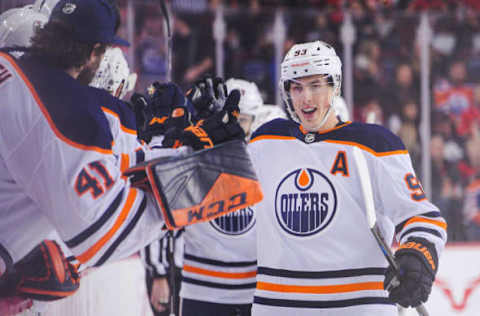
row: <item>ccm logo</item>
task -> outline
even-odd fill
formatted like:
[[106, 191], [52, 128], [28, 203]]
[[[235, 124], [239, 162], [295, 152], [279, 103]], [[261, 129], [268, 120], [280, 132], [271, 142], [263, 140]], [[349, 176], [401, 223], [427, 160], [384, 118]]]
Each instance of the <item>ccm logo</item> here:
[[188, 222], [191, 223], [193, 219], [200, 220], [206, 218], [211, 218], [220, 215], [229, 211], [234, 211], [244, 207], [246, 203], [247, 199], [247, 192], [243, 192], [236, 194], [227, 199], [216, 201], [211, 203], [207, 206], [202, 206], [196, 209], [188, 210]]

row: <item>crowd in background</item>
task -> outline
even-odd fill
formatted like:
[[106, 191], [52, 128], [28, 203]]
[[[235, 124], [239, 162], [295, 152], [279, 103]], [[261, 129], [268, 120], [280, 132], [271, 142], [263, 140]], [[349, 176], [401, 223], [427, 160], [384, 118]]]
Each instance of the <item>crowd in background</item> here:
[[[333, 45], [340, 57], [343, 52], [340, 32], [344, 16], [342, 8], [349, 8], [356, 30], [354, 50], [354, 108], [353, 119], [364, 121], [369, 113], [374, 112], [377, 123], [384, 125], [401, 137], [410, 153], [417, 173], [421, 176], [420, 105], [420, 58], [416, 40], [421, 11], [428, 9], [433, 32], [431, 54], [431, 102], [432, 134], [430, 146], [432, 161], [432, 200], [442, 211], [449, 224], [449, 241], [480, 240], [480, 138], [479, 133], [480, 107], [480, 6], [477, 1], [400, 1], [378, 0], [350, 1], [274, 1], [237, 1], [225, 1], [226, 38], [224, 43], [225, 65], [225, 77], [239, 77], [255, 82], [260, 88], [267, 103], [274, 103], [276, 91], [273, 28], [276, 8], [289, 8], [283, 11], [287, 29], [285, 51], [294, 43], [320, 39]], [[215, 73], [214, 12], [221, 1], [173, 0], [171, 4], [175, 17], [173, 42], [174, 48], [173, 79], [186, 88], [207, 73]], [[162, 15], [155, 1], [145, 2], [135, 6], [136, 45], [135, 54], [136, 69], [145, 79], [145, 84], [155, 78], [165, 75], [165, 46]]]
[[[266, 103], [274, 104], [277, 84], [275, 80], [274, 35], [273, 27], [276, 9], [283, 9], [287, 30], [285, 45], [285, 53], [294, 43], [320, 39], [333, 45], [340, 57], [343, 53], [340, 31], [346, 8], [351, 13], [356, 30], [353, 65], [354, 85], [354, 120], [364, 121], [369, 113], [375, 113], [376, 122], [385, 126], [401, 137], [411, 155], [417, 174], [421, 175], [420, 106], [420, 57], [416, 40], [421, 11], [428, 10], [433, 33], [431, 51], [431, 133], [430, 148], [432, 160], [432, 200], [441, 210], [448, 223], [449, 241], [480, 240], [480, 1], [470, 0], [226, 0], [169, 0], [174, 15], [173, 32], [173, 79], [185, 89], [208, 73], [215, 73], [215, 48], [213, 24], [216, 8], [222, 3], [225, 9], [226, 35], [224, 44], [225, 64], [225, 78], [233, 77], [242, 78], [255, 82], [260, 88]], [[134, 69], [140, 75], [136, 90], [143, 91], [153, 80], [162, 80], [166, 75], [166, 48], [164, 37], [164, 23], [158, 0], [133, 0], [134, 20], [134, 50], [126, 51]], [[116, 0], [120, 3], [123, 22], [127, 20], [127, 0]], [[9, 0], [2, 0], [0, 6], [2, 12], [7, 9]], [[16, 7], [32, 1], [15, 0]], [[126, 35], [128, 26], [124, 22], [121, 31]]]

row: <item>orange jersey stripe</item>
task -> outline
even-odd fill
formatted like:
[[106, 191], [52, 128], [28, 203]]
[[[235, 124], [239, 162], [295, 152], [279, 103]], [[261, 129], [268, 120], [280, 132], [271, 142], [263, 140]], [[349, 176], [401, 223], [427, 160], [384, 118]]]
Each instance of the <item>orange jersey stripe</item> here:
[[119, 120], [120, 124], [120, 126], [121, 130], [129, 134], [136, 135], [137, 135], [137, 132], [135, 130], [131, 129], [128, 128], [121, 124], [120, 118], [118, 114], [111, 110], [105, 107], [101, 107], [102, 111], [104, 111], [104, 112], [114, 116]]
[[225, 278], [233, 279], [237, 279], [250, 278], [255, 277], [257, 272], [256, 271], [238, 272], [233, 273], [227, 272], [214, 271], [196, 267], [188, 265], [184, 265], [183, 270], [187, 272], [204, 275], [209, 276]]
[[90, 248], [76, 258], [80, 263], [84, 263], [91, 259], [111, 238], [118, 230], [122, 225], [126, 219], [132, 207], [138, 193], [136, 189], [130, 189], [127, 199], [123, 208], [116, 220], [114, 224], [107, 233]]
[[273, 140], [296, 140], [297, 138], [289, 136], [268, 135], [262, 135], [260, 136], [253, 138], [255, 139], [250, 140], [250, 143], [256, 142], [256, 141], [268, 139]]
[[257, 281], [257, 289], [275, 292], [292, 293], [317, 294], [332, 294], [352, 292], [358, 291], [373, 290], [383, 290], [383, 282], [367, 282], [348, 284], [336, 285], [314, 286], [292, 285], [277, 284], [273, 283], [263, 282]]
[[[352, 146], [356, 146], [376, 156], [386, 156], [402, 154], [408, 154], [408, 150], [398, 150], [383, 152], [377, 152], [370, 148], [362, 144], [355, 142], [348, 141], [334, 140], [326, 139], [328, 140], [323, 140], [324, 142], [338, 144], [348, 145]], [[249, 142], [251, 143], [262, 140], [296, 140], [297, 138], [289, 136], [269, 135], [263, 135], [256, 137]], [[344, 125], [337, 127], [340, 128]]]
[[404, 228], [409, 225], [416, 222], [420, 222], [432, 224], [444, 229], [445, 231], [447, 227], [447, 223], [445, 222], [429, 219], [424, 218], [420, 217], [412, 217], [411, 219], [407, 221], [407, 222], [404, 226]]
[[88, 146], [74, 142], [66, 137], [58, 130], [50, 116], [44, 105], [33, 86], [29, 80], [20, 68], [13, 59], [9, 56], [5, 54], [0, 52], [0, 56], [1, 56], [8, 60], [15, 69], [22, 79], [30, 91], [40, 109], [44, 116], [47, 120], [50, 127], [56, 136], [63, 141], [68, 144], [74, 147], [84, 150], [90, 150], [98, 152], [104, 154], [111, 154], [113, 153], [111, 149], [107, 149], [94, 146]]
[[121, 160], [120, 164], [121, 164], [120, 168], [121, 172], [123, 172], [127, 169], [128, 169], [130, 164], [129, 155], [127, 154], [121, 154], [120, 156]]

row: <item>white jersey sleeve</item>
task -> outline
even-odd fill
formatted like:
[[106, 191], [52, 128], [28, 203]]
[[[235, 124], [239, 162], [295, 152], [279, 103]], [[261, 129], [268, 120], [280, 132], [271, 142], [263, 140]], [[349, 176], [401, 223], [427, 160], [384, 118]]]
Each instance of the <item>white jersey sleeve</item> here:
[[[0, 129], [0, 157], [8, 172], [8, 179], [3, 178], [1, 195], [10, 196], [2, 199], [1, 213], [19, 212], [27, 208], [36, 208], [48, 218], [80, 263], [87, 265], [100, 265], [110, 260], [126, 257], [163, 235], [161, 229], [163, 221], [154, 205], [142, 191], [131, 187], [130, 183], [122, 174], [122, 170], [138, 161], [130, 158], [137, 157], [139, 153], [121, 155], [113, 150], [115, 143], [106, 114], [101, 107], [109, 103], [120, 102], [103, 91], [81, 85], [62, 71], [50, 68], [34, 59], [22, 59], [17, 62], [11, 56], [1, 53], [0, 58], [0, 94], [5, 102], [0, 111], [2, 122]], [[9, 231], [1, 231], [0, 237], [7, 235]], [[11, 223], [11, 230], [17, 229], [15, 223]], [[23, 201], [17, 205], [9, 201]], [[30, 218], [18, 218], [26, 222]], [[27, 228], [25, 234], [31, 233]]]
[[[391, 220], [395, 228], [395, 235], [399, 244], [404, 244], [408, 238], [413, 236], [425, 238], [434, 244], [439, 256], [442, 252], [447, 239], [446, 229], [447, 225], [445, 221], [441, 216], [440, 212], [437, 207], [428, 200], [419, 180], [416, 175], [412, 165], [410, 157], [407, 152], [375, 157], [373, 163], [373, 179], [377, 200], [377, 212]], [[385, 221], [382, 222], [385, 228]]]

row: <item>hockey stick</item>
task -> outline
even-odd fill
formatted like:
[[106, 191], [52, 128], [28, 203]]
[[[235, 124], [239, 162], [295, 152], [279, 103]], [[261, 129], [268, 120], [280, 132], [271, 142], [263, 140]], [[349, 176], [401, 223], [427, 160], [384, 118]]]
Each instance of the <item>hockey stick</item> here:
[[160, 0], [160, 2], [162, 13], [165, 19], [166, 28], [167, 32], [166, 36], [167, 38], [167, 76], [166, 81], [169, 82], [172, 80], [172, 44], [173, 46], [172, 39], [173, 36], [170, 23], [170, 16], [169, 11], [167, 7], [166, 0]]
[[[173, 230], [169, 230], [169, 247], [170, 268], [169, 272], [170, 294], [170, 312], [169, 316], [175, 316], [175, 262], [174, 257], [175, 239], [175, 235]], [[167, 67], [166, 82], [170, 82], [172, 78], [171, 74], [172, 70], [172, 38], [173, 36], [170, 23], [170, 15], [167, 6], [166, 0], [160, 0], [161, 10], [165, 20], [166, 29], [167, 47]]]
[[170, 312], [169, 316], [175, 316], [175, 306], [176, 302], [175, 298], [176, 292], [175, 277], [175, 256], [174, 252], [175, 248], [175, 235], [173, 230], [169, 230], [168, 232], [169, 236], [168, 235], [169, 248], [168, 246], [169, 251], [168, 256], [170, 263], [170, 268], [168, 272], [169, 273], [170, 303]]
[[[367, 164], [362, 152], [358, 147], [353, 147], [353, 154], [359, 177], [363, 194], [368, 224], [373, 235], [385, 257], [394, 271], [395, 276], [387, 287], [387, 291], [394, 287], [398, 286], [400, 284], [399, 279], [400, 271], [398, 266], [394, 259], [394, 256], [389, 246], [385, 241], [379, 228], [376, 222], [376, 215], [374, 202], [371, 182]], [[423, 303], [416, 307], [415, 308], [420, 316], [429, 316], [429, 314]]]

